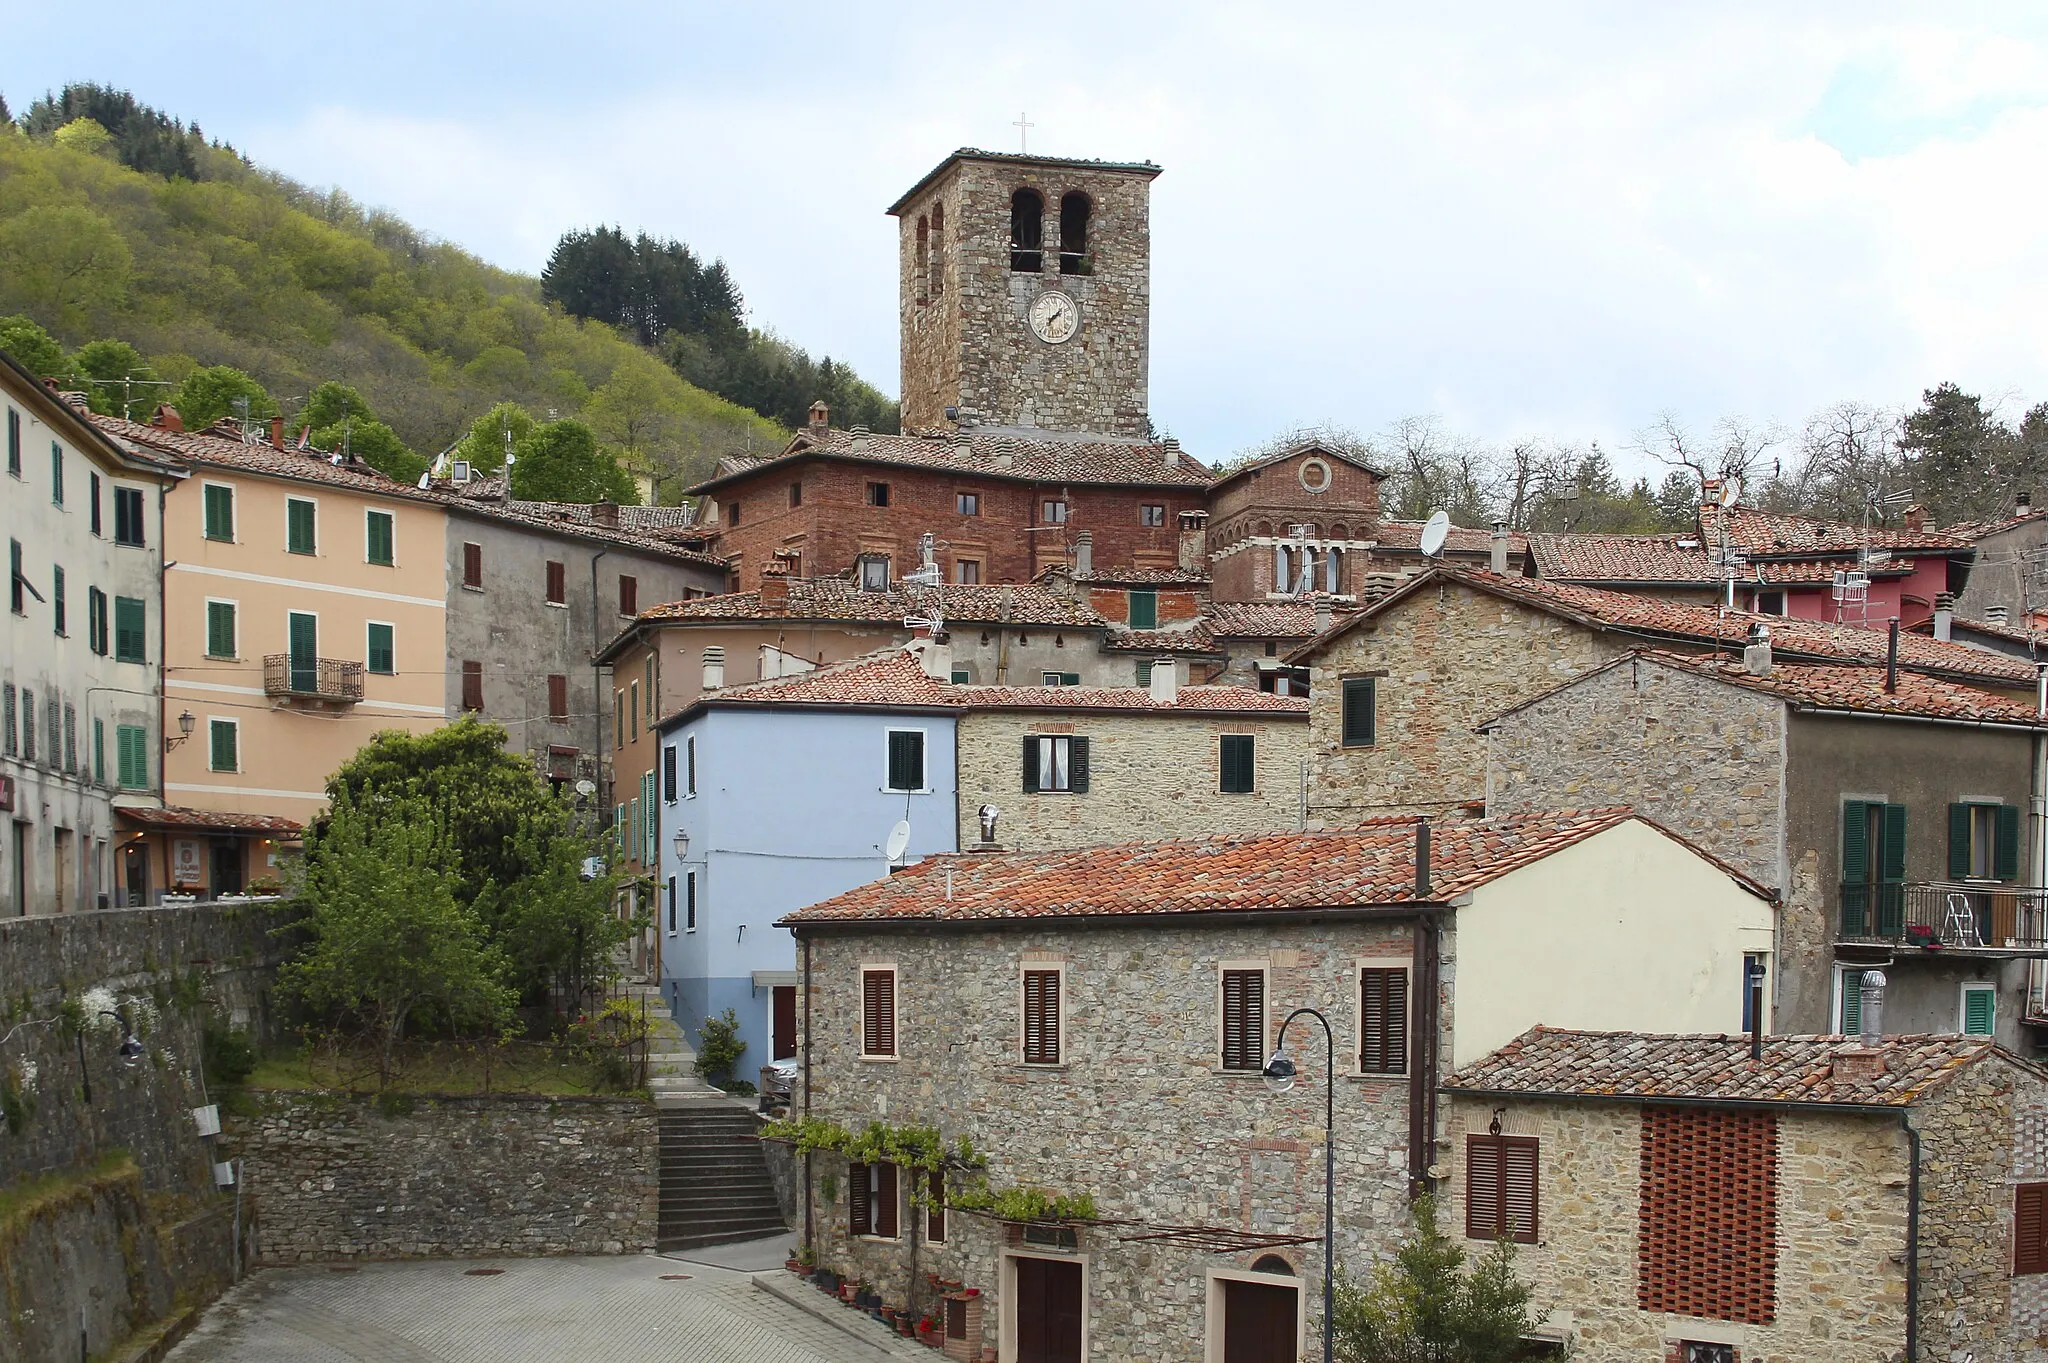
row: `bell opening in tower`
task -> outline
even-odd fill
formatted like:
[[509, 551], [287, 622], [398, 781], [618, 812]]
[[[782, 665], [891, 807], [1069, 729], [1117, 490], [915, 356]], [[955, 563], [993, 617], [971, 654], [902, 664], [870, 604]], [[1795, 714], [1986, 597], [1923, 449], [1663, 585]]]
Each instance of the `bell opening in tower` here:
[[1011, 271], [1018, 273], [1039, 273], [1042, 269], [1044, 198], [1037, 190], [1017, 189], [1011, 198]]

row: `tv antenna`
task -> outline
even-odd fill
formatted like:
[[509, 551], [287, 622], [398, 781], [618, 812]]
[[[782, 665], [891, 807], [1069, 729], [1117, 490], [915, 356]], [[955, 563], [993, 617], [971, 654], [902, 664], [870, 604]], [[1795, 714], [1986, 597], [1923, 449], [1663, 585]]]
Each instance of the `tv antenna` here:
[[912, 599], [913, 613], [905, 616], [904, 627], [913, 630], [928, 630], [935, 636], [944, 631], [943, 598], [940, 590], [941, 570], [936, 560], [937, 541], [933, 533], [927, 532], [920, 536], [921, 566], [901, 578], [905, 588], [917, 590], [918, 595]]

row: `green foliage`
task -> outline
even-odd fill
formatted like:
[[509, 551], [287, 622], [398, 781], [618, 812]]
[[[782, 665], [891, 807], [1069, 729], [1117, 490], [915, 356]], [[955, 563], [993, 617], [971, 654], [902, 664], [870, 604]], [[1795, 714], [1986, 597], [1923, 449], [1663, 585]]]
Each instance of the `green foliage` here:
[[1515, 1277], [1513, 1244], [1505, 1240], [1496, 1243], [1467, 1273], [1464, 1247], [1440, 1232], [1434, 1199], [1424, 1197], [1414, 1204], [1415, 1230], [1390, 1264], [1381, 1264], [1363, 1285], [1340, 1275], [1335, 1285], [1334, 1354], [1347, 1363], [1507, 1363], [1521, 1354], [1523, 1336], [1543, 1323], [1548, 1314], [1529, 1312], [1530, 1289]]
[[473, 422], [468, 432], [450, 453], [453, 459], [468, 460], [478, 473], [491, 474], [502, 468], [509, 447], [516, 453], [537, 429], [532, 416], [517, 403], [501, 402]]
[[87, 319], [123, 302], [133, 268], [133, 254], [125, 239], [108, 218], [86, 206], [39, 204], [0, 220], [0, 278], [6, 278], [9, 295], [34, 314], [51, 320], [60, 328], [76, 327]]
[[52, 136], [56, 144], [69, 150], [89, 154], [98, 154], [112, 150], [113, 136], [101, 125], [93, 119], [82, 117], [73, 120], [57, 130]]
[[136, 348], [122, 340], [96, 340], [80, 347], [69, 357], [67, 382], [85, 391], [95, 412], [144, 419], [162, 398], [163, 390], [147, 382], [127, 388], [128, 402], [125, 410], [123, 380], [154, 381], [158, 376]]
[[581, 422], [565, 419], [538, 427], [520, 450], [512, 472], [512, 495], [522, 500], [588, 503], [607, 499], [620, 504], [639, 504], [637, 487], [612, 456], [599, 450], [593, 431]]
[[237, 1085], [246, 1080], [255, 1068], [257, 1057], [252, 1041], [246, 1030], [233, 1027], [223, 1019], [211, 1017], [207, 1020], [203, 1033], [203, 1060], [206, 1075], [213, 1081], [226, 1085]]
[[309, 444], [325, 451], [343, 450], [390, 477], [401, 482], [415, 482], [428, 467], [428, 462], [408, 447], [393, 429], [375, 417], [363, 397], [355, 388], [331, 380], [317, 386], [293, 421], [293, 431], [309, 431]]
[[728, 1008], [721, 1016], [705, 1018], [700, 1028], [695, 1067], [697, 1073], [716, 1086], [724, 1087], [730, 1084], [747, 1044], [739, 1038], [739, 1023], [734, 1010]]
[[[85, 150], [111, 149], [122, 165], [155, 175], [196, 180], [228, 167], [240, 168], [239, 158], [209, 148], [196, 126], [188, 128], [137, 101], [129, 93], [106, 86], [84, 83], [67, 85], [58, 95], [35, 101], [22, 118], [23, 130], [33, 137], [51, 136], [62, 145], [70, 133], [72, 146], [86, 140]], [[98, 135], [75, 133], [81, 123], [89, 123]]]
[[248, 417], [252, 420], [264, 420], [279, 414], [278, 406], [261, 385], [241, 371], [225, 364], [195, 369], [186, 376], [167, 401], [176, 409], [186, 430], [200, 430], [229, 415], [241, 415], [234, 402], [239, 398], [248, 399]]
[[1041, 1188], [1017, 1187], [995, 1190], [983, 1179], [974, 1186], [950, 1192], [948, 1201], [955, 1209], [980, 1212], [1003, 1221], [1023, 1223], [1048, 1223], [1090, 1221], [1099, 1218], [1098, 1208], [1090, 1194], [1058, 1194]]
[[66, 363], [61, 345], [41, 326], [29, 317], [17, 314], [0, 318], [0, 350], [4, 350], [19, 364], [39, 377], [59, 377], [64, 373]]

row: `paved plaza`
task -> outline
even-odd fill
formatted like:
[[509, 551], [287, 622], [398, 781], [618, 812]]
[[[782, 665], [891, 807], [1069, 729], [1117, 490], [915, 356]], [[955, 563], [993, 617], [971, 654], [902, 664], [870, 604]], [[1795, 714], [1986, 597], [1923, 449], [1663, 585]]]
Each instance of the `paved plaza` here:
[[779, 1268], [789, 1237], [700, 1252], [716, 1263], [661, 1256], [380, 1263], [260, 1271], [216, 1304], [197, 1328], [168, 1355], [170, 1363], [529, 1363], [533, 1360], [604, 1363], [880, 1363], [889, 1355], [751, 1286], [749, 1269]]

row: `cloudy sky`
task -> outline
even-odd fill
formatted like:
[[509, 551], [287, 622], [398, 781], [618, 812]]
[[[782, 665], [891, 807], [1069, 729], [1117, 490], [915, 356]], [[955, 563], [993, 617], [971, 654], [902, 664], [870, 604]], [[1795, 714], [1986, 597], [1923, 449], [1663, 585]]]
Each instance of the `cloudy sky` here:
[[112, 81], [303, 182], [335, 185], [505, 266], [536, 271], [563, 230], [607, 221], [675, 237], [730, 263], [756, 322], [897, 387], [893, 198], [956, 145], [1015, 148], [1023, 110], [1033, 152], [1155, 162], [1152, 407], [1157, 422], [1211, 459], [1298, 424], [1329, 420], [1368, 430], [1424, 412], [1475, 438], [1596, 438], [1617, 449], [1661, 411], [1702, 426], [1725, 414], [1789, 424], [1838, 399], [1901, 406], [1948, 378], [2017, 409], [2048, 396], [2048, 189], [2048, 7], [2013, 4], [1561, 4], [1032, 5], [356, 4], [317, 7], [220, 1], [79, 12], [42, 5], [9, 18], [0, 85], [15, 111], [66, 79]]

